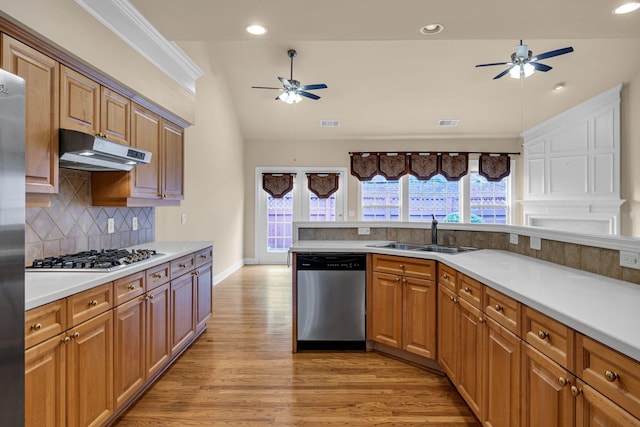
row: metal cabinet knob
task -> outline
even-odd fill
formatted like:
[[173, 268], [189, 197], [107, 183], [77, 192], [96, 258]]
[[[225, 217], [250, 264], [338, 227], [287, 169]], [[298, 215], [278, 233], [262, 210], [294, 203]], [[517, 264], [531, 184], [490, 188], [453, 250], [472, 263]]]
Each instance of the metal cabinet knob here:
[[151, 275], [153, 276], [151, 277], [158, 279], [162, 278], [162, 275], [157, 273], [155, 273]]
[[447, 280], [449, 279], [449, 276], [445, 273], [443, 273], [443, 278]]
[[619, 380], [619, 375], [616, 373], [610, 370], [606, 370], [604, 374], [605, 377], [607, 381], [611, 382], [615, 382], [618, 378]]
[[186, 264], [182, 263], [180, 263], [179, 266], [181, 268], [186, 268], [187, 266]]
[[80, 333], [78, 332], [76, 332], [72, 334], [72, 338], [78, 338], [80, 335]]
[[582, 392], [582, 390], [575, 386], [572, 386], [570, 389], [571, 394], [575, 397], [579, 396]]
[[41, 323], [37, 323], [31, 326], [32, 331], [33, 330], [38, 330], [42, 328], [42, 324]]
[[471, 293], [471, 289], [469, 287], [465, 287], [464, 290], [466, 293]]
[[504, 308], [502, 308], [504, 307], [498, 304], [495, 305], [495, 310], [499, 312], [502, 311], [503, 311]]
[[538, 337], [541, 339], [547, 339], [549, 337], [549, 333], [548, 333], [544, 331], [540, 330], [539, 332], [538, 330]]
[[90, 301], [89, 305], [94, 307], [98, 305], [98, 301], [97, 300], [93, 300], [91, 301]]
[[68, 336], [67, 336], [61, 340], [62, 342], [62, 343], [66, 344], [70, 342], [71, 338]]
[[558, 383], [562, 386], [564, 387], [570, 384], [570, 380], [567, 379], [561, 376], [558, 379]]
[[128, 288], [129, 290], [133, 290], [135, 289], [135, 285], [131, 284], [129, 286], [128, 284]]

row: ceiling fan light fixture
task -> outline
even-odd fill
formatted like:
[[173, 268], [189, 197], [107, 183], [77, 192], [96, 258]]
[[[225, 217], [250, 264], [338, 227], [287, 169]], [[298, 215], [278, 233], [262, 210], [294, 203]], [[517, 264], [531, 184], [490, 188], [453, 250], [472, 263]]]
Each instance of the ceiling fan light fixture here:
[[534, 74], [535, 70], [534, 66], [529, 63], [524, 63], [526, 64], [514, 65], [509, 71], [510, 77], [517, 79], [521, 78], [523, 75], [525, 79], [533, 74]]
[[249, 34], [254, 35], [263, 35], [267, 33], [267, 29], [263, 26], [258, 24], [253, 24], [245, 27], [245, 29]]
[[442, 24], [436, 23], [431, 23], [433, 24], [428, 24], [420, 28], [420, 33], [424, 35], [432, 35], [437, 34], [443, 31], [444, 27]]
[[615, 9], [613, 11], [614, 14], [625, 14], [630, 13], [639, 9], [640, 9], [640, 2], [630, 2], [623, 4]]
[[288, 104], [292, 104], [300, 102], [302, 99], [302, 97], [294, 91], [286, 91], [281, 94], [278, 97], [280, 100]]

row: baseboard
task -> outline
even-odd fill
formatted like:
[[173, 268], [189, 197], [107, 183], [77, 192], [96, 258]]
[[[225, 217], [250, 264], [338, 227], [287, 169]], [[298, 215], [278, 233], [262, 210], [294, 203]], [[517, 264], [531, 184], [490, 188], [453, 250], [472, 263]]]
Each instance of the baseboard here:
[[244, 259], [233, 264], [229, 267], [222, 271], [217, 274], [214, 274], [214, 281], [213, 285], [215, 286], [216, 285], [244, 266], [246, 262], [245, 263]]

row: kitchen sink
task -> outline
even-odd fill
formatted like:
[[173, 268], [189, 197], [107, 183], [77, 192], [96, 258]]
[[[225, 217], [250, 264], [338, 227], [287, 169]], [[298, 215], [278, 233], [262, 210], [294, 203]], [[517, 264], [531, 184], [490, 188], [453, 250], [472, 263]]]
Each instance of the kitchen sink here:
[[405, 250], [417, 251], [434, 252], [452, 254], [476, 250], [479, 249], [473, 247], [453, 246], [435, 245], [415, 244], [399, 242], [392, 242], [386, 243], [368, 245], [369, 247], [382, 248]]

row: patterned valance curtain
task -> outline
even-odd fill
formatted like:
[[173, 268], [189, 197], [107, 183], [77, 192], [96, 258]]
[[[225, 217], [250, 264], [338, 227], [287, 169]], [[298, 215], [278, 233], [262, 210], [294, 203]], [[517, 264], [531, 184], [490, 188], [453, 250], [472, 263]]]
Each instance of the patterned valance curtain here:
[[293, 185], [295, 173], [263, 173], [262, 180], [263, 190], [265, 191], [274, 198], [282, 198], [293, 189]]
[[379, 173], [378, 162], [378, 153], [351, 153], [351, 174], [361, 181], [368, 181], [374, 178]]
[[437, 153], [411, 153], [409, 157], [409, 173], [420, 180], [428, 180], [439, 173], [439, 157]]
[[440, 153], [440, 173], [449, 181], [457, 181], [459, 180], [468, 173], [468, 153]]
[[486, 153], [480, 154], [479, 163], [479, 174], [491, 182], [501, 181], [502, 179], [510, 174], [510, 166], [511, 160], [509, 155], [505, 154], [499, 154], [495, 155]]
[[379, 153], [379, 173], [388, 180], [399, 180], [404, 175], [408, 173], [408, 168], [407, 153]]
[[333, 194], [338, 191], [339, 185], [339, 174], [335, 173], [328, 173], [324, 174], [318, 173], [307, 173], [308, 189], [317, 196], [322, 199], [329, 198]]

